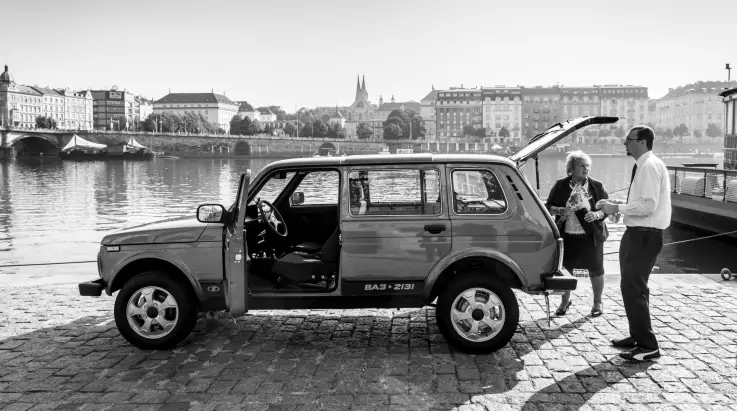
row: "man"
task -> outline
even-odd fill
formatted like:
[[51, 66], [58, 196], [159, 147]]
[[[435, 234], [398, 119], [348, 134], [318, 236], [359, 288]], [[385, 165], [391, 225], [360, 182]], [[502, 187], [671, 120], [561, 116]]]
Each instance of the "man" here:
[[624, 142], [627, 154], [636, 159], [627, 202], [621, 205], [607, 200], [600, 206], [606, 214], [622, 213], [624, 223], [627, 227], [620, 244], [619, 256], [621, 275], [621, 290], [629, 325], [630, 337], [612, 341], [612, 346], [632, 349], [619, 355], [623, 358], [632, 361], [647, 361], [660, 357], [658, 342], [652, 329], [649, 307], [649, 296], [648, 279], [663, 244], [663, 231], [670, 225], [671, 215], [670, 184], [668, 172], [664, 163], [652, 153], [654, 134], [652, 128], [645, 126], [636, 126], [630, 130]]

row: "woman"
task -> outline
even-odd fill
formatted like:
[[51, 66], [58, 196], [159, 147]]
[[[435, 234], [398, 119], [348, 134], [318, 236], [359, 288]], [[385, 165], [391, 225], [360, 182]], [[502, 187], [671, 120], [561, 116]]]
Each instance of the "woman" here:
[[[591, 158], [580, 150], [569, 153], [566, 159], [566, 170], [568, 177], [558, 180], [551, 190], [546, 205], [551, 214], [555, 216], [556, 223], [562, 234], [564, 242], [564, 258], [563, 265], [571, 274], [575, 268], [588, 270], [594, 294], [594, 300], [591, 315], [597, 317], [603, 313], [602, 296], [604, 286], [603, 251], [604, 242], [609, 234], [603, 220], [606, 215], [602, 210], [595, 211], [597, 201], [610, 198], [602, 183], [588, 176], [591, 166]], [[569, 290], [562, 297], [560, 305], [556, 311], [556, 315], [565, 315], [572, 303]]]

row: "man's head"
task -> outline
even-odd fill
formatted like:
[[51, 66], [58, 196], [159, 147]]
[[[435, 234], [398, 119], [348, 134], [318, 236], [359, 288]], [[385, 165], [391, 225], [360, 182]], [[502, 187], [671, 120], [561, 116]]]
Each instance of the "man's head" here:
[[631, 128], [628, 134], [623, 142], [626, 148], [627, 155], [631, 155], [636, 159], [647, 152], [653, 149], [654, 131], [648, 126], [641, 125]]

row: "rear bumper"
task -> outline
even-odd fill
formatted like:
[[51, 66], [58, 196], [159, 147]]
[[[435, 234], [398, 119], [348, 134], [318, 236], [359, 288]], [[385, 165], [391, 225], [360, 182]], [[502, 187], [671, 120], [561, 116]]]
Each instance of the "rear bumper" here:
[[78, 284], [80, 296], [100, 296], [105, 288], [106, 286], [104, 279], [98, 279], [91, 281], [86, 282]]
[[572, 291], [576, 289], [578, 280], [565, 270], [561, 270], [551, 274], [542, 275], [543, 291], [552, 292]]

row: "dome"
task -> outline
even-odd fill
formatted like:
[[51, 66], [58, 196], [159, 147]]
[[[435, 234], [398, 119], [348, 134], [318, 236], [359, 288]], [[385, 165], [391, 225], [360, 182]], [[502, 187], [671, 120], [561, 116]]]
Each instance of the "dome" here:
[[1, 75], [0, 73], [0, 82], [12, 82], [14, 81], [13, 78], [8, 71], [8, 67], [6, 64], [4, 67], [4, 71]]

